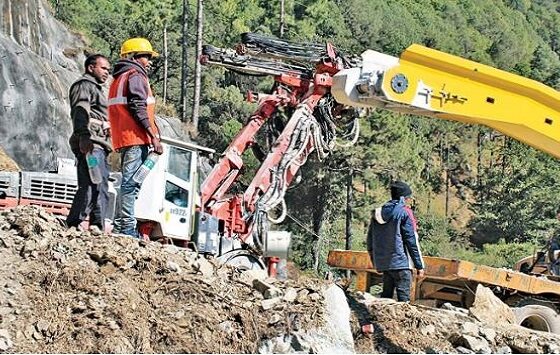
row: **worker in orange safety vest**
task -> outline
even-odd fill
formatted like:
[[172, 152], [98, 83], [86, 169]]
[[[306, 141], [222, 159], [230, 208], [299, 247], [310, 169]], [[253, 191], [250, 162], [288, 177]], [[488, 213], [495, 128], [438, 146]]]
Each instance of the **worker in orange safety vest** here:
[[134, 215], [134, 204], [141, 186], [131, 178], [146, 159], [151, 150], [160, 155], [163, 151], [155, 119], [155, 102], [149, 82], [147, 70], [151, 64], [151, 59], [158, 56], [147, 39], [141, 38], [133, 38], [125, 41], [122, 45], [120, 53], [121, 59], [115, 64], [113, 74], [114, 79], [109, 90], [109, 103], [108, 112], [113, 148], [121, 154], [121, 164], [122, 180], [117, 205], [113, 231], [138, 238], [137, 224]]

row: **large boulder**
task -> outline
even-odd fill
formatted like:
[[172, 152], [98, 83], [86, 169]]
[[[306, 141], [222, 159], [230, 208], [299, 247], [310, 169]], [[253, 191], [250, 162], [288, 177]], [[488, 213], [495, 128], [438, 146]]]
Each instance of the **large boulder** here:
[[345, 293], [337, 286], [333, 284], [321, 292], [325, 300], [325, 307], [326, 325], [317, 329], [311, 329], [296, 331], [289, 334], [285, 334], [262, 342], [259, 348], [259, 353], [334, 353], [338, 354], [345, 353], [355, 353], [354, 341], [350, 324], [350, 309], [346, 299]]
[[505, 304], [497, 297], [493, 293], [490, 289], [479, 284], [476, 291], [474, 304], [469, 308], [469, 314], [478, 320], [484, 323], [495, 324], [503, 323], [504, 324], [516, 324], [516, 318], [511, 308]]

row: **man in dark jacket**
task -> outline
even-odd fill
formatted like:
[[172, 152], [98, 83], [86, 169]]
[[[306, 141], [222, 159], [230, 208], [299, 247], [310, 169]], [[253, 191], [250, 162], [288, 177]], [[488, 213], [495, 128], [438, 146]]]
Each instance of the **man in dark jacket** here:
[[398, 301], [405, 302], [410, 301], [410, 290], [412, 275], [412, 269], [416, 268], [419, 278], [424, 276], [424, 265], [418, 239], [416, 219], [409, 205], [412, 201], [412, 190], [405, 182], [397, 181], [391, 185], [391, 199], [381, 207], [375, 209], [373, 214], [368, 232], [368, 251], [377, 270], [383, 273], [383, 289], [381, 297], [392, 299], [396, 288]]
[[162, 154], [163, 150], [155, 120], [155, 100], [150, 87], [147, 71], [153, 58], [159, 55], [154, 51], [150, 42], [144, 38], [133, 38], [125, 41], [121, 47], [121, 58], [115, 65], [113, 73], [114, 80], [111, 85], [109, 92], [109, 120], [111, 128], [113, 148], [121, 154], [121, 164], [122, 180], [117, 205], [115, 223], [115, 232], [131, 236], [138, 237], [134, 208], [135, 201], [141, 186], [131, 178], [146, 159], [151, 149], [158, 154]]
[[[102, 86], [107, 80], [109, 75], [110, 65], [106, 57], [98, 54], [87, 57], [85, 63], [85, 73], [70, 87], [69, 94], [73, 132], [69, 141], [72, 150], [77, 160], [77, 167], [78, 189], [75, 195], [67, 220], [67, 226], [72, 227], [78, 227], [89, 215], [89, 225], [104, 230], [106, 213], [109, 198], [108, 191], [108, 181], [109, 171], [107, 163], [107, 156], [112, 149], [107, 114], [107, 99]], [[98, 185], [91, 182], [85, 156], [90, 153], [96, 158], [101, 169], [102, 181]]]

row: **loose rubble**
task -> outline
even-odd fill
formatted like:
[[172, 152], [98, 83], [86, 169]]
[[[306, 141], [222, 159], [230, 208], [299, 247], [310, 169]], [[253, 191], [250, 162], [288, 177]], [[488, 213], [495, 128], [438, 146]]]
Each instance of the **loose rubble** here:
[[[534, 331], [509, 323], [507, 318], [500, 320], [503, 310], [500, 306], [496, 312], [489, 308], [483, 323], [463, 310], [449, 305], [441, 309], [396, 302], [392, 300], [376, 298], [368, 294], [356, 293], [349, 297], [351, 307], [354, 313], [353, 331], [357, 353], [458, 353], [462, 354], [479, 353], [495, 353], [499, 354], [522, 353], [560, 353], [560, 336], [543, 332]], [[372, 323], [374, 327], [373, 335], [363, 334], [357, 325]], [[484, 302], [495, 303], [487, 297]]]
[[285, 281], [268, 278], [265, 272], [252, 270], [243, 273], [172, 245], [141, 242], [130, 238], [66, 229], [58, 219], [41, 209], [33, 207], [20, 207], [0, 213], [0, 352], [41, 353], [277, 353], [560, 353], [560, 336], [532, 331], [510, 324], [511, 316], [505, 309], [498, 311], [491, 294], [481, 290], [476, 292], [479, 298], [470, 312], [448, 305], [438, 309], [375, 298], [368, 294], [345, 292], [335, 285], [297, 274]]
[[[324, 322], [324, 301], [321, 291], [324, 285], [320, 281], [308, 280], [303, 287], [290, 281], [279, 282], [275, 280], [254, 278], [247, 282], [250, 273], [242, 274], [232, 268], [218, 265], [193, 253], [167, 245], [139, 242], [129, 238], [106, 235], [93, 236], [89, 233], [65, 228], [56, 218], [42, 210], [32, 207], [19, 207], [13, 210], [0, 212], [0, 257], [3, 261], [0, 268], [0, 351], [34, 353], [38, 352], [75, 353], [155, 352], [160, 353], [254, 353], [262, 342], [280, 336], [289, 336], [298, 330], [320, 328]], [[294, 293], [313, 295], [318, 297], [293, 297]]]

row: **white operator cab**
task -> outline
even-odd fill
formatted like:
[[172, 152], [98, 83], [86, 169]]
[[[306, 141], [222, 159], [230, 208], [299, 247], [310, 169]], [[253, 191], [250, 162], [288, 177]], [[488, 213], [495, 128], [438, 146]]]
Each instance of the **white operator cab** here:
[[156, 222], [156, 225], [150, 236], [154, 238], [165, 237], [185, 241], [190, 241], [195, 223], [194, 218], [196, 205], [200, 203], [198, 168], [200, 153], [213, 154], [214, 150], [191, 143], [180, 141], [162, 136], [161, 141], [164, 150], [157, 162], [144, 181], [140, 190], [135, 206], [135, 216], [139, 222], [148, 221]]

